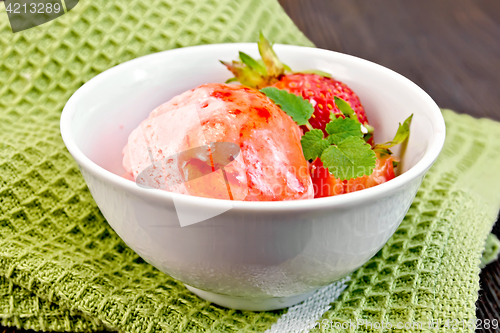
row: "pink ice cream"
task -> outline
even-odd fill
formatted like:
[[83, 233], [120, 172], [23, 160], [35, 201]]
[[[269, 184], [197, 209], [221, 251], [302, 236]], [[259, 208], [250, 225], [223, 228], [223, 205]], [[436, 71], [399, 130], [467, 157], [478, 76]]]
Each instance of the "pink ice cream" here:
[[[123, 165], [130, 177], [139, 182], [145, 174], [152, 179], [156, 187], [179, 193], [215, 198], [251, 201], [264, 201], [310, 199], [314, 197], [312, 183], [307, 164], [304, 158], [300, 141], [300, 129], [291, 118], [265, 96], [257, 91], [239, 85], [213, 84], [206, 84], [177, 96], [153, 110], [148, 117], [130, 134], [128, 142], [123, 151]], [[209, 154], [199, 153], [197, 147], [204, 147], [215, 142], [233, 143], [239, 146], [240, 153], [222, 169], [214, 168], [213, 145]], [[189, 149], [192, 153], [180, 161], [175, 156]], [[199, 178], [188, 176], [198, 174], [205, 175]]]

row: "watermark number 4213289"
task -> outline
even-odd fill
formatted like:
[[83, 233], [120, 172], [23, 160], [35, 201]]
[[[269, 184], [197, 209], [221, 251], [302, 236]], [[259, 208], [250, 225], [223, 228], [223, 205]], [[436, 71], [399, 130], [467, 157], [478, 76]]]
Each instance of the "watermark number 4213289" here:
[[72, 9], [77, 5], [79, 0], [5, 0], [4, 2], [6, 10], [12, 30], [14, 33], [35, 27], [55, 19], [63, 15]]

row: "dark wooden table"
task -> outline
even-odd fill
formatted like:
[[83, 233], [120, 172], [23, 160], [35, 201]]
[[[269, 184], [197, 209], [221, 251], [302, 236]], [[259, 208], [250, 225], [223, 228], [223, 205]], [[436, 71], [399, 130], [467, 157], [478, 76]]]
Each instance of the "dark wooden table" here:
[[[353, 55], [373, 61], [399, 72], [421, 86], [440, 106], [479, 117], [489, 117], [500, 121], [500, 0], [379, 0], [375, 1], [361, 0], [279, 0], [283, 7], [303, 32], [319, 47]], [[477, 308], [477, 318], [500, 319], [500, 264], [497, 260], [481, 272], [481, 290]], [[500, 227], [494, 227], [495, 234], [500, 236]], [[5, 329], [9, 333], [14, 330]]]

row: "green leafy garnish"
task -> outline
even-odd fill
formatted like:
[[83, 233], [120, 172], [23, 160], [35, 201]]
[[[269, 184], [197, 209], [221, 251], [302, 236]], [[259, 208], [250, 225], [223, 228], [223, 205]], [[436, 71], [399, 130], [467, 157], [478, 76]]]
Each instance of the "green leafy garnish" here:
[[412, 113], [404, 122], [399, 124], [398, 129], [394, 138], [390, 141], [380, 144], [376, 144], [373, 148], [374, 151], [384, 154], [393, 154], [389, 149], [396, 145], [403, 143], [408, 137], [410, 133], [410, 127], [413, 115]]
[[325, 130], [329, 134], [328, 141], [332, 144], [338, 145], [341, 141], [351, 136], [358, 137], [362, 137], [361, 125], [358, 121], [348, 118], [336, 118], [327, 124]]
[[[309, 131], [304, 134], [301, 139], [301, 143], [304, 155], [307, 160], [313, 160], [319, 157], [326, 168], [338, 178], [343, 180], [361, 176], [367, 174], [371, 174], [376, 164], [375, 152], [371, 148], [371, 146], [364, 141], [360, 123], [356, 117], [350, 118], [335, 118], [327, 124], [325, 130], [328, 135], [324, 138], [324, 133], [319, 129], [313, 129], [308, 121], [314, 111], [314, 109], [311, 104], [300, 96], [272, 87], [268, 87], [260, 90], [276, 104], [286, 113], [299, 125], [306, 125]], [[344, 100], [340, 99], [338, 100], [344, 103], [348, 105]], [[346, 117], [350, 113], [346, 110]]]
[[308, 121], [314, 111], [313, 106], [307, 101], [301, 97], [283, 90], [278, 89], [274, 87], [269, 87], [259, 90], [263, 93], [268, 97], [284, 111], [299, 125], [309, 125]]
[[337, 146], [331, 146], [324, 150], [321, 156], [321, 160], [324, 166], [328, 168], [329, 172], [335, 175], [335, 177], [343, 180], [360, 177], [364, 175], [370, 175], [375, 167], [376, 163], [376, 157], [375, 153], [367, 143], [361, 137], [350, 136], [343, 140]]
[[318, 129], [314, 129], [307, 132], [302, 136], [301, 141], [304, 156], [306, 160], [313, 160], [321, 156], [324, 150], [330, 146], [328, 140], [323, 139], [323, 132]]
[[412, 116], [407, 119], [399, 128], [393, 140], [382, 144], [376, 145], [372, 148], [366, 141], [372, 136], [373, 126], [365, 126], [362, 132], [362, 126], [350, 105], [341, 98], [335, 97], [335, 103], [346, 117], [340, 117], [332, 116], [332, 120], [326, 125], [325, 129], [327, 136], [321, 130], [312, 128], [308, 121], [315, 110], [310, 103], [301, 97], [273, 87], [268, 87], [260, 90], [293, 119], [299, 125], [306, 125], [309, 130], [302, 136], [301, 141], [304, 157], [308, 160], [313, 160], [319, 157], [325, 167], [338, 179], [345, 180], [371, 174], [376, 165], [376, 154], [392, 154], [389, 149], [407, 139]]
[[389, 148], [406, 140], [409, 134], [409, 128], [411, 121], [411, 116], [399, 127], [394, 139], [389, 142], [371, 147], [365, 140], [369, 139], [373, 132], [373, 127], [366, 125], [362, 131], [362, 126], [350, 105], [341, 98], [335, 97], [336, 104], [345, 117], [332, 116], [332, 120], [326, 125], [325, 129], [327, 136], [319, 129], [312, 129], [308, 121], [314, 111], [312, 105], [301, 97], [273, 87], [268, 87], [260, 90], [293, 119], [299, 125], [306, 125], [309, 130], [302, 136], [301, 141], [304, 157], [308, 160], [313, 160], [319, 157], [325, 167], [338, 179], [345, 180], [371, 174], [376, 166], [376, 154], [391, 154]]
[[376, 164], [375, 152], [371, 148], [371, 146], [364, 141], [361, 129], [361, 125], [358, 121], [348, 118], [337, 118], [326, 125], [325, 131], [329, 134], [325, 140], [322, 130], [314, 129], [305, 133], [301, 140], [304, 156], [308, 160], [313, 160], [319, 156], [326, 168], [338, 178], [343, 180], [371, 174]]

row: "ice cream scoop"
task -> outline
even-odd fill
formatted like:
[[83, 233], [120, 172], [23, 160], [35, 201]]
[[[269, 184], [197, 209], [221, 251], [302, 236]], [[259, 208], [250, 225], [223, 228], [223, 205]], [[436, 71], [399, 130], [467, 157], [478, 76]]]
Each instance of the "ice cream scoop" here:
[[[230, 200], [263, 201], [306, 199], [312, 199], [314, 195], [307, 162], [304, 158], [300, 141], [301, 131], [289, 116], [264, 95], [256, 90], [237, 85], [212, 83], [203, 85], [177, 96], [153, 110], [148, 117], [130, 134], [128, 142], [123, 151], [123, 165], [126, 171], [132, 175], [136, 182], [174, 192], [192, 195]], [[218, 162], [229, 158], [229, 151], [222, 149], [223, 145], [213, 145], [222, 142], [238, 145], [241, 151], [232, 155], [222, 168]]]

